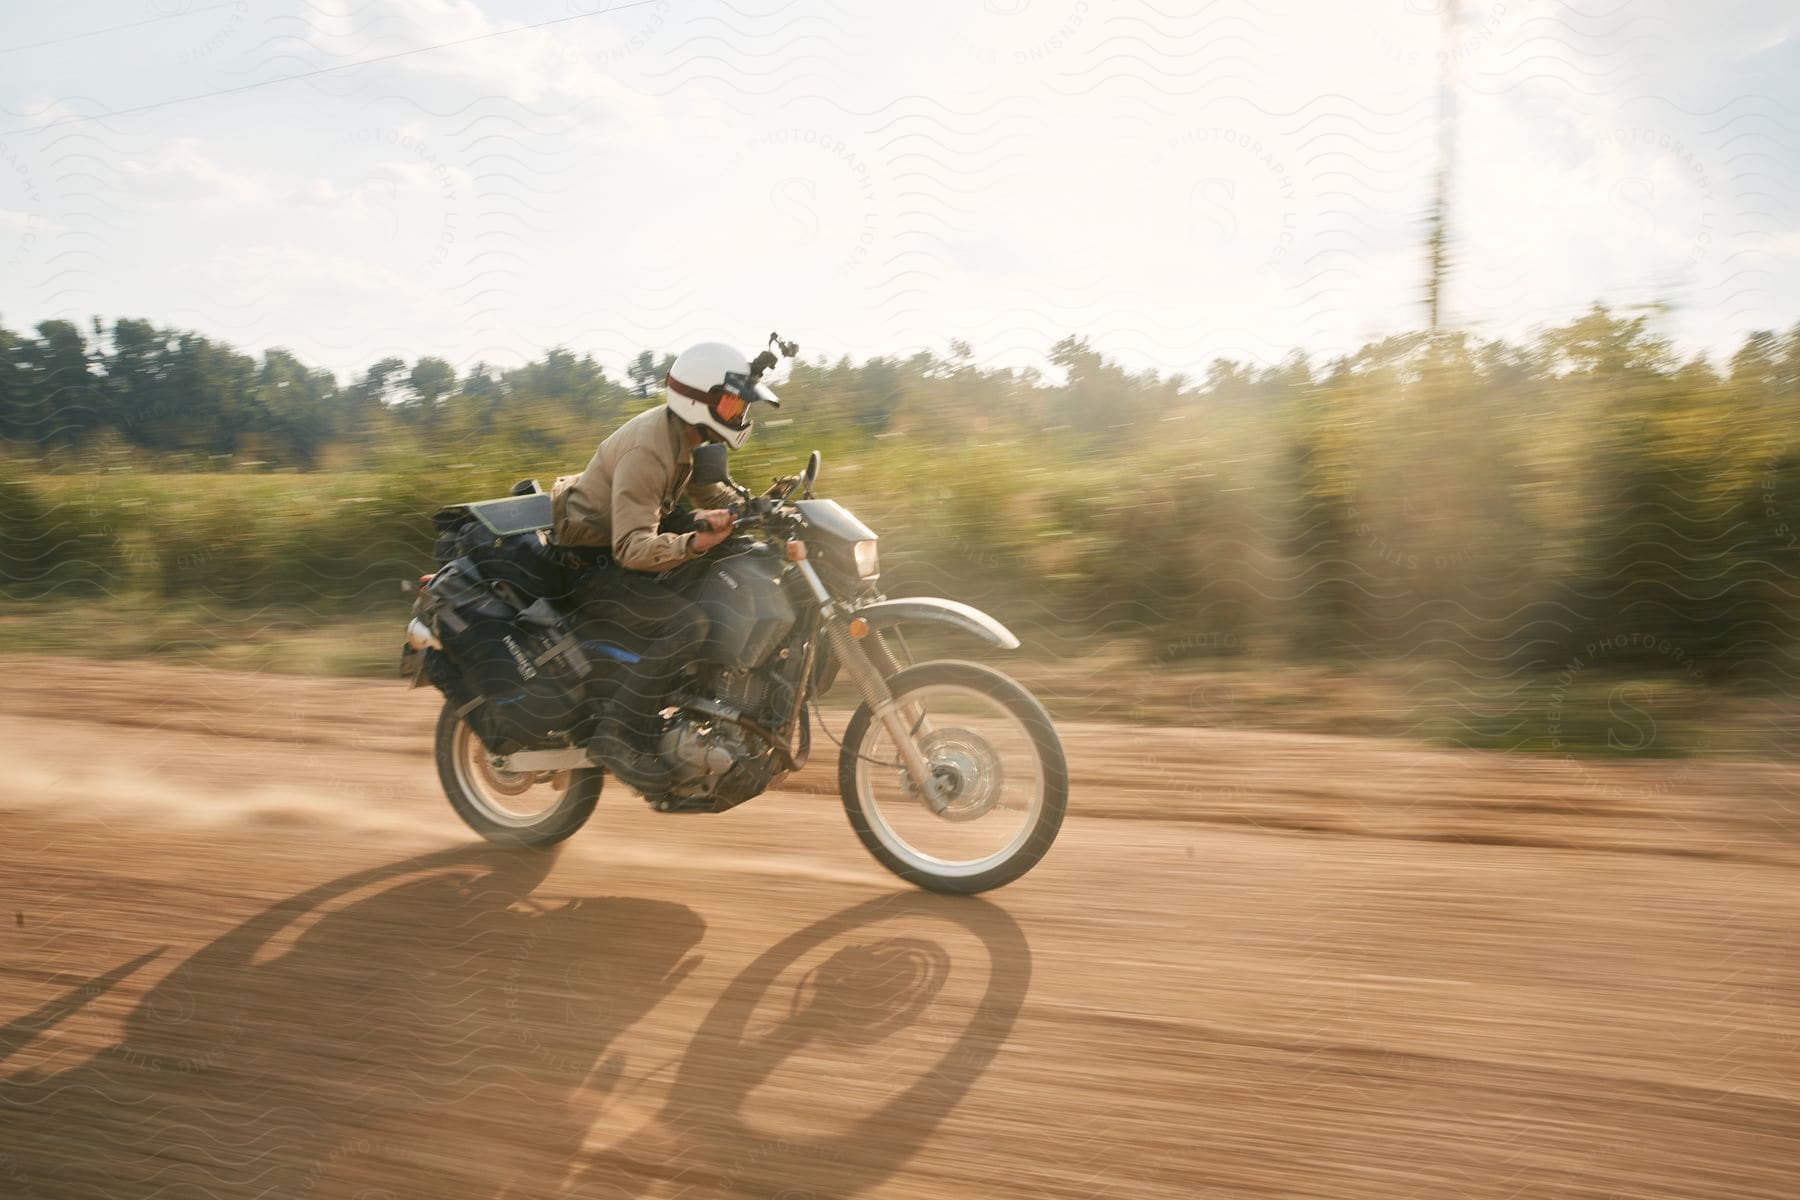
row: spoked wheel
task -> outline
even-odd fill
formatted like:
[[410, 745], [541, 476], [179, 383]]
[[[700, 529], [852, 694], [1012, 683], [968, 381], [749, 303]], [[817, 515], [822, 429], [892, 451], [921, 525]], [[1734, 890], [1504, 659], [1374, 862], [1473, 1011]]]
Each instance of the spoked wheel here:
[[436, 755], [440, 781], [452, 806], [465, 823], [489, 841], [505, 845], [548, 846], [567, 838], [583, 825], [595, 807], [604, 780], [599, 769], [546, 772], [508, 772], [495, 767], [484, 744], [456, 714], [454, 705], [446, 703], [437, 726]]
[[1067, 806], [1067, 764], [1049, 716], [1027, 690], [1003, 674], [972, 663], [932, 662], [900, 671], [887, 681], [908, 731], [941, 787], [936, 801], [928, 800], [913, 784], [889, 729], [864, 704], [847, 725], [840, 761], [840, 791], [850, 822], [866, 848], [896, 875], [928, 890], [966, 894], [988, 890], [1016, 880], [1041, 859], [1056, 837]]

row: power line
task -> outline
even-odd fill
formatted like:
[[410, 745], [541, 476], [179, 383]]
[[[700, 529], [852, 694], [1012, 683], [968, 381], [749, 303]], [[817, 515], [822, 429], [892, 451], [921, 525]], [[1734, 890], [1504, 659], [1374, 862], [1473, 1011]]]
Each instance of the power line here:
[[512, 34], [618, 12], [659, 2], [661, 0], [633, 0], [633, 2], [595, 11], [579, 13], [431, 45], [236, 86], [91, 115], [66, 117], [37, 126], [5, 131], [0, 136], [20, 136], [44, 132], [65, 125], [77, 124], [136, 114], [219, 96], [238, 94], [267, 86], [315, 77], [435, 51], [479, 42]]
[[237, 5], [243, 0], [221, 0], [221, 2], [177, 12], [165, 13], [131, 22], [21, 45], [0, 48], [0, 55], [46, 47], [84, 39], [164, 21], [203, 13]]

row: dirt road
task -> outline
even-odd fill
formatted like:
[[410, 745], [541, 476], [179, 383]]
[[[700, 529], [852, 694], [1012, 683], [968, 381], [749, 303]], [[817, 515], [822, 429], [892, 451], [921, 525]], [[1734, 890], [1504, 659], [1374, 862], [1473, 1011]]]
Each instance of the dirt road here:
[[788, 790], [718, 817], [662, 816], [610, 786], [590, 826], [556, 856], [496, 854], [471, 839], [441, 799], [427, 753], [435, 696], [377, 684], [15, 659], [0, 664], [0, 1196], [10, 1197], [1058, 1197], [1792, 1197], [1800, 1193], [1800, 770], [1762, 763], [1672, 763], [1624, 768], [1407, 749], [1390, 743], [1240, 732], [1071, 726], [1072, 819], [1038, 871], [985, 901], [944, 900], [901, 888], [863, 854], [817, 765]]

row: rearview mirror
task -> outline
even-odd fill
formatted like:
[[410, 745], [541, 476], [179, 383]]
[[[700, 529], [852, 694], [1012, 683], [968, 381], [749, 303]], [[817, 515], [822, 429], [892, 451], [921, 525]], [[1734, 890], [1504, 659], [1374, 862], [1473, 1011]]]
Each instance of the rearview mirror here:
[[800, 481], [800, 487], [804, 495], [809, 498], [812, 494], [813, 486], [819, 475], [822, 460], [819, 452], [815, 449], [810, 455], [805, 469], [802, 474]]
[[728, 447], [721, 443], [709, 443], [693, 450], [691, 484], [704, 486], [728, 483], [730, 479], [728, 456]]

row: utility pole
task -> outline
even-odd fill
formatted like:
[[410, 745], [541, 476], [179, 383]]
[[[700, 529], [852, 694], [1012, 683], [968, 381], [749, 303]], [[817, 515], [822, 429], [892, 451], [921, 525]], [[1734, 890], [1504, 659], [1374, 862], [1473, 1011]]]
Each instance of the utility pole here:
[[1443, 0], [1443, 50], [1441, 55], [1438, 94], [1438, 161], [1429, 227], [1427, 298], [1430, 330], [1434, 335], [1440, 327], [1444, 289], [1449, 263], [1449, 234], [1448, 229], [1450, 176], [1453, 162], [1458, 58], [1455, 46], [1461, 0]]

